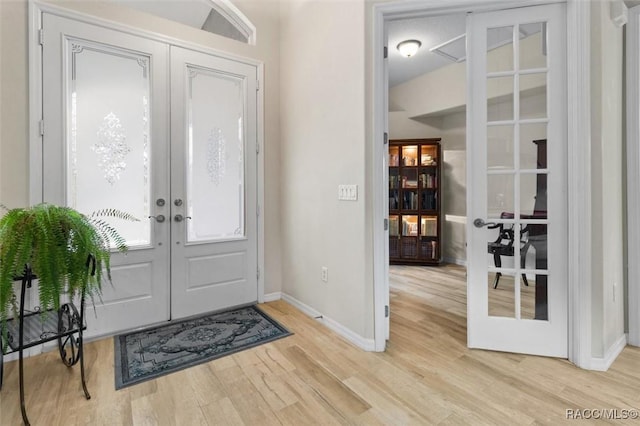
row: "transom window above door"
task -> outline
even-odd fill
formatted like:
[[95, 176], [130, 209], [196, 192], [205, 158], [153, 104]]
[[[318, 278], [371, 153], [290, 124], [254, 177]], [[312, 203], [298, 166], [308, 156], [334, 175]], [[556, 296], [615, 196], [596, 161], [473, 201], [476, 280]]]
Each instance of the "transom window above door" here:
[[128, 0], [115, 0], [116, 2], [128, 7], [186, 25], [255, 46], [256, 38], [256, 28], [247, 17], [228, 0], [174, 0], [152, 1]]

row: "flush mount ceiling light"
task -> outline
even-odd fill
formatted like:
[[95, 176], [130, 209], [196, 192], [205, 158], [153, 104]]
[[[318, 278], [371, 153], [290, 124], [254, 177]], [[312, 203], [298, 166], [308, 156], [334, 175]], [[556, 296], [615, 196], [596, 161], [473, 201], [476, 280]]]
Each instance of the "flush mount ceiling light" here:
[[413, 39], [411, 40], [407, 40], [400, 42], [397, 46], [398, 51], [405, 57], [410, 57], [414, 55], [420, 47], [422, 43], [418, 40]]

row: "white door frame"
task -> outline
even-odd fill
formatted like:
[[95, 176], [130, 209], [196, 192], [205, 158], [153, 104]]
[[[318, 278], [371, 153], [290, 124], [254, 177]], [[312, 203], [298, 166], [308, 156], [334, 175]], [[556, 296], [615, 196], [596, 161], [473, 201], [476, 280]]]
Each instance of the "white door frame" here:
[[40, 125], [42, 118], [42, 62], [39, 30], [42, 25], [41, 16], [44, 12], [78, 21], [100, 26], [145, 38], [247, 64], [256, 67], [259, 89], [257, 93], [257, 144], [258, 148], [256, 178], [257, 182], [257, 196], [258, 226], [257, 241], [259, 274], [258, 279], [258, 303], [264, 302], [265, 265], [264, 250], [264, 137], [264, 66], [263, 62], [171, 37], [90, 15], [38, 0], [29, 0], [29, 55], [29, 184], [29, 203], [33, 205], [43, 201], [43, 178], [42, 137], [40, 131]]
[[637, 261], [640, 257], [640, 204], [640, 123], [637, 119], [640, 115], [640, 55], [638, 51], [640, 47], [640, 5], [628, 10], [628, 20], [626, 38], [627, 131], [626, 146], [627, 168], [627, 257], [628, 269], [627, 273], [628, 289], [628, 341], [630, 345], [640, 346], [640, 283], [637, 278], [640, 271], [640, 265]]
[[[567, 45], [568, 97], [568, 217], [573, 219], [569, 221], [568, 238], [568, 276], [569, 360], [581, 368], [590, 368], [591, 360], [591, 274], [586, 266], [591, 264], [591, 197], [590, 193], [591, 133], [589, 126], [584, 126], [590, 119], [590, 3], [579, 0], [567, 0]], [[373, 162], [372, 166], [374, 242], [373, 258], [374, 272], [374, 330], [375, 350], [382, 351], [385, 347], [385, 294], [388, 290], [388, 275], [384, 275], [384, 265], [388, 263], [388, 251], [384, 250], [386, 232], [383, 227], [385, 205], [388, 201], [387, 187], [383, 181], [382, 167], [386, 146], [381, 142], [384, 138], [385, 124], [388, 120], [388, 107], [384, 93], [383, 50], [386, 44], [384, 29], [389, 20], [421, 16], [433, 16], [472, 11], [484, 11], [537, 5], [558, 2], [546, 0], [513, 0], [501, 2], [481, 2], [469, 0], [424, 0], [420, 2], [400, 2], [374, 6], [373, 47]]]

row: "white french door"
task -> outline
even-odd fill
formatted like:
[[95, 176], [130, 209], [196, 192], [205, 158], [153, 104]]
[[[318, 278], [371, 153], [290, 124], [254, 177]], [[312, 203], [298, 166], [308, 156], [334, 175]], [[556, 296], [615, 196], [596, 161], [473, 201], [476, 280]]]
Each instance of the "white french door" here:
[[257, 301], [256, 134], [256, 67], [176, 47], [171, 47], [172, 184], [172, 217], [171, 284], [172, 318], [179, 318], [200, 313]]
[[[566, 167], [567, 162], [566, 51], [565, 4], [554, 4], [467, 15], [467, 47], [469, 92], [467, 141], [468, 179], [468, 306], [468, 343], [469, 347], [560, 357], [568, 357], [567, 304], [567, 248]], [[489, 254], [488, 242], [498, 255]], [[499, 240], [500, 230], [506, 238]]]
[[88, 335], [103, 335], [181, 317], [257, 301], [256, 148], [256, 67], [171, 46], [165, 43], [45, 13], [43, 17], [44, 42], [43, 47], [43, 201], [74, 207], [84, 213], [113, 208], [128, 212], [139, 218], [139, 222], [109, 220], [125, 238], [130, 249], [126, 255], [116, 254], [112, 257], [112, 286], [105, 283], [101, 300], [95, 300], [97, 316], [88, 316]]

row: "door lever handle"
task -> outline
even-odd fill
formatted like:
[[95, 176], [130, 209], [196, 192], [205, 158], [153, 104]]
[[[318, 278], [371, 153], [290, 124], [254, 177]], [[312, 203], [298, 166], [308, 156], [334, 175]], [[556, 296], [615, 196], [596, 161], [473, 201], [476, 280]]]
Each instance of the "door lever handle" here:
[[153, 216], [154, 215], [148, 217], [154, 219], [159, 223], [161, 223], [165, 221], [166, 219], [164, 215], [160, 214], [161, 215]]
[[176, 214], [174, 217], [174, 220], [177, 222], [181, 222], [185, 219], [191, 219], [191, 217], [189, 216], [184, 217], [184, 216], [180, 214]]
[[473, 225], [477, 228], [480, 228], [490, 226], [495, 226], [498, 225], [494, 222], [486, 222], [482, 219], [481, 218], [477, 218], [473, 221]]

